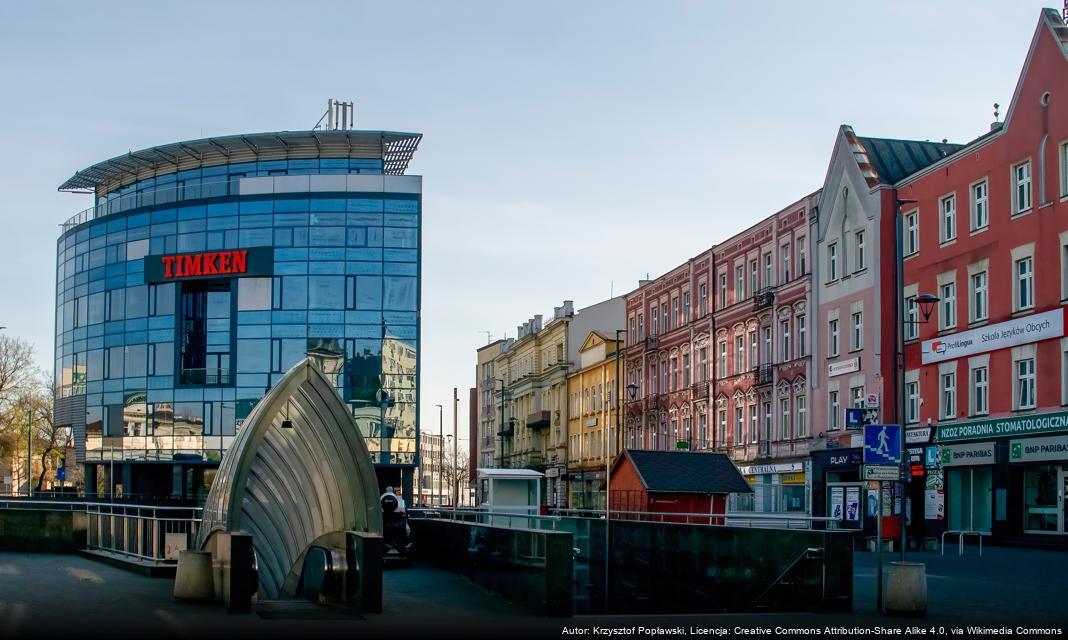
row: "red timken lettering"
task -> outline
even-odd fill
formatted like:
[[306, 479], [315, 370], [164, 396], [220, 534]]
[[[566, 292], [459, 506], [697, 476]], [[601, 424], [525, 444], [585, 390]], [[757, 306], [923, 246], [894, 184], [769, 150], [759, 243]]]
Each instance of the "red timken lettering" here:
[[248, 258], [248, 250], [236, 250], [178, 255], [165, 255], [160, 258], [164, 271], [163, 277], [167, 279], [216, 275], [242, 274], [247, 272]]

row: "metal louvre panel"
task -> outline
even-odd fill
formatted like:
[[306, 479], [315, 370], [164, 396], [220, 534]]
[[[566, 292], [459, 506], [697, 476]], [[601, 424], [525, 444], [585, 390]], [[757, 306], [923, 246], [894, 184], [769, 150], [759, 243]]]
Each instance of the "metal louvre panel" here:
[[83, 394], [57, 399], [54, 404], [54, 421], [57, 426], [68, 426], [72, 428], [72, 433], [75, 446], [76, 458], [80, 462], [85, 460], [86, 422], [86, 398]]
[[262, 160], [303, 159], [322, 157], [381, 158], [384, 162], [384, 174], [403, 175], [422, 138], [422, 134], [378, 131], [330, 130], [244, 134], [172, 143], [128, 153], [96, 164], [75, 174], [60, 186], [60, 190], [94, 189], [100, 196], [133, 182], [186, 169]]
[[[341, 397], [309, 358], [294, 366], [272, 390], [256, 405], [224, 457], [205, 504], [203, 524], [198, 532], [197, 547], [202, 548], [213, 530], [250, 532], [259, 565], [260, 588], [266, 597], [277, 597], [293, 586], [287, 580], [310, 543], [327, 535], [352, 530], [382, 534], [382, 523], [378, 500], [378, 485], [370, 455], [356, 425]], [[281, 428], [282, 420], [292, 421], [292, 428]]]

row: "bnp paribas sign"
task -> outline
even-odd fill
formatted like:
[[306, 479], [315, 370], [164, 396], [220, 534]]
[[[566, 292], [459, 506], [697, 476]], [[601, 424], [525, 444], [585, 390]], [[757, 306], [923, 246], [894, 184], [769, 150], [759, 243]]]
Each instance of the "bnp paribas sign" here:
[[929, 364], [977, 354], [1060, 337], [1064, 335], [1064, 306], [1050, 311], [1034, 314], [987, 326], [923, 341], [921, 355], [922, 364]]
[[1049, 413], [1014, 416], [984, 420], [938, 425], [936, 433], [936, 441], [940, 443], [1017, 436], [1033, 435], [1068, 431], [1068, 412], [1053, 412]]

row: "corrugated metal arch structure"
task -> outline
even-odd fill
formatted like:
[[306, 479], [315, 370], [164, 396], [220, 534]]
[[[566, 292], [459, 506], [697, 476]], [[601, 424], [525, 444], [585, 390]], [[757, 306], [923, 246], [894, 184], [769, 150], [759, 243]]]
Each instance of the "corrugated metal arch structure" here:
[[[382, 534], [382, 520], [378, 486], [370, 454], [346, 405], [310, 357], [291, 368], [254, 408], [224, 457], [207, 498], [196, 545], [203, 549], [214, 531], [250, 533], [257, 558], [260, 592], [266, 597], [291, 596], [307, 546], [348, 530]], [[283, 420], [292, 422], [292, 427], [282, 427]]]

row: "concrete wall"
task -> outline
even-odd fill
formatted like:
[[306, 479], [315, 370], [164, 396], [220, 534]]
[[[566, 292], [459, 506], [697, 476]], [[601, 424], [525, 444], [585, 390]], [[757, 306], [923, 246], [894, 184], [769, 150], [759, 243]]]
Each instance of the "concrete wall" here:
[[1, 509], [0, 514], [0, 549], [6, 551], [60, 553], [71, 553], [86, 548], [87, 515], [83, 512], [17, 509]]

